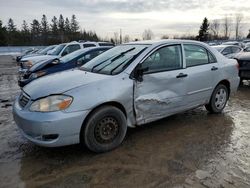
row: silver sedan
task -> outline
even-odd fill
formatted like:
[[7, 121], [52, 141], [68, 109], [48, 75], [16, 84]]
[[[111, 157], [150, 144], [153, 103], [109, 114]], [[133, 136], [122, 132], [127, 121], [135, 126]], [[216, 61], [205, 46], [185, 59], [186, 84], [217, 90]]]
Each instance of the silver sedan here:
[[111, 150], [119, 146], [124, 139], [128, 127], [135, 127], [184, 111], [204, 105], [210, 113], [221, 113], [226, 105], [229, 95], [237, 90], [239, 84], [238, 67], [236, 60], [226, 58], [216, 50], [203, 43], [183, 40], [163, 40], [161, 41], [146, 41], [129, 43], [115, 47], [105, 52], [78, 69], [68, 71], [46, 76], [36, 80], [24, 87], [22, 93], [17, 98], [14, 104], [13, 113], [15, 121], [23, 135], [28, 139], [38, 145], [49, 147], [53, 147], [81, 143], [94, 152], [103, 152]]

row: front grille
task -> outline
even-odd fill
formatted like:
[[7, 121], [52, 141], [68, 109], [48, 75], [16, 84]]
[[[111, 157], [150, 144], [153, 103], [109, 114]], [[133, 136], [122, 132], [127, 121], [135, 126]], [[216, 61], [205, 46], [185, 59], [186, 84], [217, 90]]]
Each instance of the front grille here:
[[26, 106], [29, 101], [30, 100], [28, 96], [27, 96], [23, 93], [22, 92], [19, 98], [19, 105], [23, 108]]

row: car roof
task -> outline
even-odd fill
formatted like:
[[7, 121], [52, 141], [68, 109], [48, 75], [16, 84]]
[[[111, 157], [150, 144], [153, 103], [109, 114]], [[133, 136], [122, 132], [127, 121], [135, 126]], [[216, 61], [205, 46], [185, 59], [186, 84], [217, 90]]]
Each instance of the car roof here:
[[220, 45], [212, 46], [213, 47], [218, 47], [223, 48], [230, 47], [234, 47], [241, 48], [239, 46], [235, 45], [229, 45], [224, 44]]
[[159, 45], [171, 43], [190, 43], [195, 44], [206, 45], [208, 45], [203, 42], [192, 40], [187, 40], [171, 39], [162, 39], [160, 40], [150, 40], [138, 41], [126, 43], [123, 44], [126, 45], [131, 44], [146, 45], [157, 45], [155, 46]]

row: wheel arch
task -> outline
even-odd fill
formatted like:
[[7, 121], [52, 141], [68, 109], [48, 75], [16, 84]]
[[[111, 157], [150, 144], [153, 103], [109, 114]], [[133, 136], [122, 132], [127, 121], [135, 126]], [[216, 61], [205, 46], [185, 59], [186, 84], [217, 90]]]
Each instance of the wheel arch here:
[[95, 113], [96, 110], [104, 106], [112, 106], [117, 108], [122, 111], [126, 118], [127, 118], [127, 114], [125, 109], [123, 105], [121, 103], [114, 101], [111, 101], [107, 102], [100, 104], [92, 109], [87, 115], [82, 124], [79, 136], [80, 138], [80, 143], [81, 141], [81, 135], [83, 130], [84, 132], [84, 127], [93, 113]]
[[217, 84], [215, 88], [219, 85], [222, 84], [226, 86], [228, 90], [228, 98], [230, 95], [230, 82], [228, 80], [224, 79], [225, 80], [222, 80]]

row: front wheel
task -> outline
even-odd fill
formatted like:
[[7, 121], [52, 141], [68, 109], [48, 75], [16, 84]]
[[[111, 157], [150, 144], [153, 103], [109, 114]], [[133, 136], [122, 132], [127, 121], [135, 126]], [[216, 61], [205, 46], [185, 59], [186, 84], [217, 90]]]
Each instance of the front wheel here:
[[83, 131], [81, 131], [80, 140], [81, 138], [81, 143], [84, 143], [87, 148], [94, 152], [105, 152], [113, 149], [119, 146], [122, 142], [123, 141], [126, 134], [127, 128], [126, 118], [123, 112], [117, 108], [112, 106], [104, 106], [94, 111], [83, 128]]
[[229, 93], [228, 89], [225, 85], [221, 84], [219, 84], [214, 90], [210, 100], [209, 104], [205, 105], [206, 108], [209, 112], [214, 113], [221, 113], [225, 107], [229, 97]]

